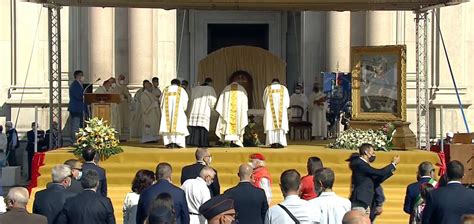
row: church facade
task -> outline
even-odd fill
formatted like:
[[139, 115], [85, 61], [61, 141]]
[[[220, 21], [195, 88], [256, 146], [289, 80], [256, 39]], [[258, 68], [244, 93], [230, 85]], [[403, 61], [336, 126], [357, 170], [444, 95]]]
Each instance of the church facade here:
[[[351, 46], [407, 45], [407, 118], [412, 124], [411, 128], [416, 134], [415, 55], [415, 30], [414, 13], [405, 11], [389, 12], [382, 11], [338, 12], [232, 11], [176, 10], [121, 8], [93, 8], [63, 7], [61, 11], [62, 49], [63, 123], [67, 125], [68, 84], [73, 80], [72, 73], [78, 69], [84, 71], [86, 83], [123, 74], [127, 77], [132, 94], [140, 87], [143, 80], [158, 76], [162, 88], [168, 85], [173, 77], [188, 80], [192, 86], [199, 82], [199, 62], [210, 54], [224, 47], [239, 45], [263, 48], [286, 62], [286, 83], [291, 94], [297, 82], [304, 82], [306, 95], [310, 94], [314, 82], [321, 84], [320, 72], [327, 71], [350, 72], [350, 50]], [[34, 118], [34, 107], [38, 105], [40, 126], [45, 129], [49, 126], [48, 99], [49, 95], [48, 66], [47, 9], [39, 5], [17, 1], [0, 1], [0, 64], [3, 70], [0, 86], [0, 124], [7, 120], [18, 121], [17, 129], [26, 132]], [[474, 31], [469, 27], [474, 27], [474, 19], [470, 14], [474, 13], [474, 3], [467, 3], [435, 10], [429, 17], [429, 52], [428, 57], [432, 104], [431, 115], [431, 137], [440, 137], [440, 122], [445, 130], [465, 132], [464, 124], [456, 101], [455, 92], [438, 33], [436, 21], [440, 22], [463, 105], [468, 119], [474, 113], [472, 106], [474, 82], [471, 78], [470, 65], [474, 64]], [[69, 135], [69, 128], [64, 127], [64, 135]], [[439, 116], [443, 106], [443, 119]], [[467, 119], [471, 126], [474, 122]]]

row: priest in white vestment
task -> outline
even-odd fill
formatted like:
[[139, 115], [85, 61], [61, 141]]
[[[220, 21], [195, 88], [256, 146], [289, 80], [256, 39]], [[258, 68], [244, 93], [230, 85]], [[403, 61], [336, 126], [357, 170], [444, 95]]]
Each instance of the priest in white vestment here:
[[120, 112], [121, 118], [121, 130], [120, 141], [125, 141], [130, 139], [131, 135], [131, 112], [130, 107], [131, 107], [130, 103], [132, 98], [126, 83], [126, 77], [123, 75], [119, 75], [118, 80], [117, 88], [117, 92], [121, 95], [121, 102], [119, 105]]
[[199, 214], [199, 207], [206, 202], [211, 199], [211, 195], [208, 186], [212, 184], [214, 180], [216, 172], [209, 166], [206, 166], [201, 169], [199, 176], [194, 179], [189, 179], [184, 182], [181, 187], [185, 193], [185, 195], [189, 211], [190, 219], [190, 224], [206, 224], [207, 222], [206, 218]]
[[152, 78], [153, 90], [153, 94], [159, 99], [161, 99], [162, 92], [159, 87], [159, 79], [158, 77], [154, 77]]
[[186, 144], [199, 147], [209, 147], [209, 128], [211, 113], [215, 105], [217, 100], [215, 90], [211, 85], [212, 83], [212, 79], [206, 78], [203, 84], [199, 86], [194, 87], [191, 92], [191, 104], [189, 110], [189, 120], [188, 125], [190, 133], [186, 140]]
[[266, 87], [264, 92], [263, 99], [265, 110], [263, 121], [264, 128], [266, 136], [266, 145], [275, 148], [281, 148], [287, 145], [286, 133], [287, 133], [289, 129], [288, 122], [288, 113], [287, 109], [290, 103], [289, 94], [287, 89], [285, 86], [281, 85], [278, 79], [273, 79], [272, 84]]
[[161, 112], [160, 133], [163, 137], [164, 144], [168, 148], [176, 148], [185, 147], [185, 137], [189, 135], [187, 127], [187, 118], [185, 113], [187, 106], [188, 100], [188, 96], [185, 90], [179, 86], [179, 80], [174, 78], [171, 82], [171, 85], [165, 88], [162, 93], [161, 104]]
[[326, 100], [326, 95], [320, 91], [318, 87], [313, 87], [313, 93], [311, 94], [309, 99], [311, 115], [312, 131], [312, 137], [319, 137], [322, 139], [327, 139], [327, 129], [326, 112], [328, 106]]
[[243, 87], [236, 82], [234, 82], [229, 85], [225, 87], [218, 100], [216, 108], [216, 112], [220, 115], [219, 116], [216, 128], [216, 134], [219, 138], [221, 142], [230, 142], [238, 146], [243, 147], [243, 138], [246, 127], [248, 123], [248, 99], [247, 94], [244, 87]]
[[[120, 112], [118, 104], [112, 102], [111, 107], [111, 119], [112, 120], [108, 121], [111, 126], [112, 127], [117, 131], [119, 138], [121, 134], [121, 119]], [[117, 94], [118, 94], [116, 87], [115, 78], [111, 78], [105, 81], [104, 81], [102, 86], [98, 87], [95, 91], [95, 93]]]
[[142, 134], [142, 124], [143, 122], [142, 117], [142, 113], [140, 101], [141, 96], [145, 90], [145, 84], [146, 82], [150, 83], [149, 82], [148, 80], [144, 80], [143, 83], [143, 87], [138, 90], [135, 94], [131, 103], [131, 110], [132, 114], [131, 119], [132, 122], [130, 128], [131, 126], [131, 137], [134, 138], [141, 138]]
[[144, 83], [145, 87], [145, 91], [141, 94], [140, 99], [140, 105], [142, 113], [142, 134], [140, 142], [143, 143], [154, 142], [158, 141], [159, 137], [160, 112], [159, 100], [153, 93], [153, 89], [152, 84], [148, 81]]
[[290, 97], [290, 107], [293, 106], [300, 106], [303, 110], [303, 111], [293, 108], [290, 111], [290, 121], [292, 117], [297, 117], [302, 116], [302, 120], [305, 121], [307, 120], [307, 115], [306, 117], [307, 111], [307, 106], [308, 108], [307, 102], [307, 98], [305, 94], [303, 92], [303, 86], [301, 85], [297, 85], [295, 89], [295, 91]]

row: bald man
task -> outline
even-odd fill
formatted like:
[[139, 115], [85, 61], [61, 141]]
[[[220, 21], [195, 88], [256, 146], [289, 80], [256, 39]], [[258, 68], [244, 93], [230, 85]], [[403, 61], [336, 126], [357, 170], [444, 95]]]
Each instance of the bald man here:
[[199, 208], [206, 202], [211, 199], [211, 195], [208, 187], [214, 180], [216, 174], [213, 168], [206, 166], [201, 169], [199, 176], [194, 179], [189, 179], [184, 182], [181, 187], [185, 193], [187, 203], [189, 211], [190, 219], [190, 224], [198, 224], [206, 222], [206, 218], [199, 213]]
[[27, 204], [29, 199], [29, 194], [27, 189], [23, 187], [15, 187], [11, 188], [5, 200], [7, 204], [8, 211], [5, 213], [0, 215], [0, 223], [25, 223], [44, 224], [48, 224], [47, 219], [45, 216], [34, 214], [29, 213], [26, 209]]
[[359, 209], [355, 209], [346, 213], [343, 218], [342, 224], [369, 224], [371, 223], [369, 217], [365, 212], [365, 211]]
[[265, 219], [265, 215], [268, 209], [268, 204], [266, 196], [263, 190], [252, 185], [251, 180], [253, 169], [249, 164], [240, 164], [238, 175], [240, 179], [240, 183], [236, 186], [227, 190], [224, 194], [229, 196], [234, 200], [234, 204], [237, 215], [237, 219], [241, 223], [246, 223], [263, 224]]

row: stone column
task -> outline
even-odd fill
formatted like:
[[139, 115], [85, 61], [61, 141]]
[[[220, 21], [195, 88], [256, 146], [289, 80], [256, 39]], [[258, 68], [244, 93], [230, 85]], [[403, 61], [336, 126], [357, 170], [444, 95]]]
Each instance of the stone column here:
[[129, 9], [128, 13], [129, 25], [128, 39], [129, 49], [129, 80], [131, 85], [142, 85], [142, 81], [145, 79], [150, 79], [154, 76], [153, 71], [153, 51], [154, 47], [153, 40], [153, 9], [137, 9]]
[[91, 7], [89, 10], [89, 25], [90, 29], [89, 38], [89, 50], [90, 82], [94, 82], [97, 78], [101, 78], [103, 80], [99, 84], [106, 79], [112, 76], [114, 69], [114, 8], [105, 8]]
[[328, 12], [326, 20], [327, 29], [326, 36], [326, 71], [337, 71], [337, 70], [346, 72], [350, 71], [350, 26], [351, 16], [350, 12]]
[[160, 78], [160, 86], [163, 87], [169, 85], [172, 79], [177, 77], [176, 71], [177, 59], [177, 33], [176, 10], [168, 10], [158, 9], [154, 11], [153, 17], [154, 15], [153, 21], [157, 24], [154, 27], [154, 37], [153, 42], [154, 46], [153, 59], [153, 70], [154, 74]]
[[114, 48], [115, 54], [114, 52], [115, 58], [114, 62], [115, 70], [115, 78], [122, 74], [126, 76], [129, 82], [129, 50], [128, 43], [129, 45], [128, 34], [128, 8], [115, 8], [115, 19], [114, 36], [115, 44]]
[[371, 11], [366, 13], [366, 19], [367, 23], [366, 32], [367, 36], [366, 37], [367, 45], [370, 46], [385, 45], [394, 44], [395, 35], [393, 34], [395, 29], [393, 29], [394, 25], [392, 22], [392, 12], [378, 11]]

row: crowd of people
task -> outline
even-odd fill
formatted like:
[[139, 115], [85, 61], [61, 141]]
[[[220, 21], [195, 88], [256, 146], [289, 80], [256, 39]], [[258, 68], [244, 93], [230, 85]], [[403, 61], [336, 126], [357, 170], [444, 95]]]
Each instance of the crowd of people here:
[[[308, 174], [303, 176], [295, 169], [284, 170], [280, 175], [279, 184], [284, 200], [271, 207], [272, 196], [271, 189], [274, 179], [265, 165], [266, 158], [260, 153], [250, 154], [248, 163], [241, 164], [238, 168], [239, 184], [221, 193], [217, 171], [211, 166], [212, 156], [207, 148], [198, 148], [195, 153], [196, 163], [183, 167], [181, 174], [181, 187], [172, 183], [173, 166], [169, 163], [160, 161], [155, 170], [139, 170], [133, 179], [131, 186], [131, 192], [126, 195], [123, 206], [123, 223], [198, 224], [230, 224], [235, 223], [254, 224], [309, 223], [332, 224], [364, 224], [373, 223], [375, 218], [371, 217], [371, 210], [375, 210], [376, 190], [386, 180], [391, 177], [399, 165], [400, 157], [395, 155], [390, 164], [380, 169], [371, 166], [376, 157], [373, 145], [363, 144], [357, 153], [352, 155], [348, 160], [352, 175], [351, 197], [345, 198], [337, 195], [333, 189], [336, 177], [334, 170], [323, 165], [323, 161], [317, 157], [308, 157], [307, 168]], [[52, 182], [47, 184], [47, 188], [36, 193], [33, 205], [33, 215], [25, 211], [29, 196], [26, 188], [18, 187], [10, 189], [5, 200], [8, 211], [0, 215], [0, 223], [35, 223], [39, 224], [72, 223], [115, 223], [114, 210], [111, 201], [107, 196], [106, 171], [94, 163], [95, 150], [84, 150], [83, 157], [87, 161], [83, 164], [73, 158], [52, 168]], [[464, 175], [464, 168], [461, 162], [453, 160], [447, 163], [446, 182], [436, 182], [433, 164], [426, 161], [419, 164], [417, 174], [417, 181], [408, 185], [403, 210], [410, 215], [409, 223], [470, 223], [474, 217], [474, 191], [463, 186], [460, 182]]]
[[[159, 80], [156, 76], [151, 81], [143, 80], [143, 86], [132, 96], [128, 88], [125, 76], [120, 74], [117, 79], [113, 77], [106, 80], [96, 89], [95, 93], [117, 94], [121, 95], [121, 102], [112, 106], [110, 123], [118, 132], [121, 141], [129, 140], [131, 136], [138, 137], [142, 143], [155, 142], [161, 139], [168, 148], [179, 148], [188, 146], [203, 147], [208, 147], [211, 115], [213, 111], [217, 112], [218, 118], [215, 133], [221, 144], [243, 147], [245, 129], [249, 122], [248, 119], [249, 99], [245, 88], [237, 82], [233, 82], [226, 86], [218, 97], [215, 91], [210, 78], [206, 78], [201, 84], [190, 89], [186, 80], [173, 79], [169, 85], [160, 90]], [[287, 146], [286, 135], [289, 128], [289, 120], [298, 117], [302, 120], [310, 120], [313, 125], [312, 133], [313, 137], [327, 138], [327, 131], [326, 112], [327, 108], [326, 97], [315, 85], [309, 102], [303, 91], [303, 84], [298, 84], [295, 89], [295, 93], [290, 96], [286, 87], [277, 79], [273, 79], [263, 92], [264, 115], [263, 120], [263, 125], [266, 136], [266, 145], [276, 148]], [[72, 133], [76, 133], [83, 124], [83, 118], [89, 116], [90, 110], [84, 102], [83, 89], [84, 72], [76, 71], [69, 90], [70, 101], [68, 107], [70, 113]]]

